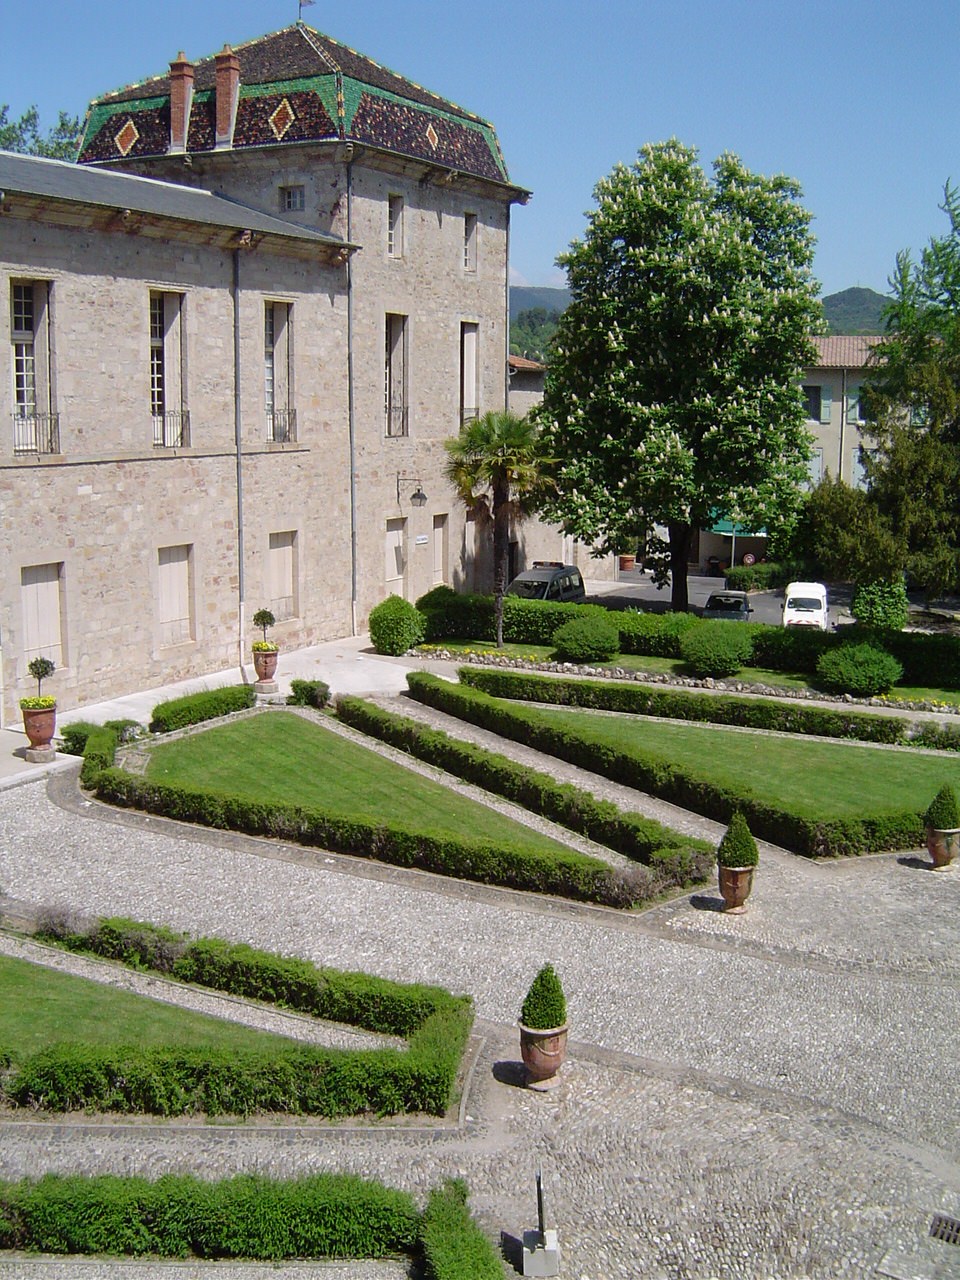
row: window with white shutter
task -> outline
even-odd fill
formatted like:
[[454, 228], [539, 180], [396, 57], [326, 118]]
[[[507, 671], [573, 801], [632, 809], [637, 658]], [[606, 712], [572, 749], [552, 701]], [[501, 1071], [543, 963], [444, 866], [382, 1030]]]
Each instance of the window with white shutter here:
[[160, 642], [163, 647], [194, 640], [191, 573], [192, 549], [190, 545], [160, 547], [158, 554], [158, 606], [160, 630]]

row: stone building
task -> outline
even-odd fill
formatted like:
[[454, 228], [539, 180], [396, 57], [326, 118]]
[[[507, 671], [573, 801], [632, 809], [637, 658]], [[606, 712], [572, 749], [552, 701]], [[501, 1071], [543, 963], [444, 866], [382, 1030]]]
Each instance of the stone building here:
[[[78, 167], [8, 155], [0, 156], [0, 307], [7, 312], [9, 373], [0, 380], [0, 413], [9, 426], [0, 454], [4, 549], [0, 623], [4, 715], [29, 688], [25, 663], [42, 652], [59, 666], [49, 687], [67, 707], [246, 661], [254, 610], [269, 606], [279, 620], [273, 636], [287, 648], [359, 631], [373, 605], [392, 591], [413, 599], [438, 582], [482, 590], [489, 582], [488, 534], [468, 519], [444, 477], [444, 442], [468, 417], [507, 405], [507, 260], [511, 206], [529, 194], [510, 182], [492, 125], [301, 24], [194, 64], [181, 54], [163, 76], [104, 95], [87, 112]], [[515, 530], [515, 563], [561, 554], [560, 534], [532, 522]]]
[[873, 352], [883, 338], [878, 336], [836, 336], [813, 338], [817, 351], [817, 363], [804, 372], [803, 389], [807, 405], [808, 425], [815, 442], [810, 468], [811, 483], [815, 485], [828, 474], [855, 487], [863, 485], [863, 470], [860, 457], [864, 419], [860, 392]]

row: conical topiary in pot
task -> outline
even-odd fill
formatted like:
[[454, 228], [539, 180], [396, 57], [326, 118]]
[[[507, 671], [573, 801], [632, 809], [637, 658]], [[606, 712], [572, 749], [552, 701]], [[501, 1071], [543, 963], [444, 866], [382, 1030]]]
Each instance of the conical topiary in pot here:
[[926, 830], [926, 845], [935, 870], [946, 870], [957, 855], [960, 838], [960, 809], [955, 792], [950, 785], [945, 784], [936, 795], [927, 810], [924, 819]]
[[548, 1089], [559, 1083], [557, 1074], [565, 1058], [567, 1039], [567, 1017], [565, 996], [559, 979], [551, 964], [547, 964], [537, 974], [523, 1002], [520, 1018], [521, 1051], [526, 1072], [526, 1082], [528, 1087], [540, 1090]]
[[724, 900], [724, 911], [731, 914], [742, 914], [746, 911], [745, 903], [752, 889], [753, 878], [759, 855], [755, 840], [742, 813], [735, 810], [718, 848], [717, 855], [719, 888]]

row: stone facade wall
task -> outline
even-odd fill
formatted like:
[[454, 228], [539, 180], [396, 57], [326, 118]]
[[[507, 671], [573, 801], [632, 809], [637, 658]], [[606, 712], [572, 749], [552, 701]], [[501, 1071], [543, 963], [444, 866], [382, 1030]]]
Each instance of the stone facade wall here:
[[[16, 715], [16, 699], [35, 689], [25, 670], [22, 572], [34, 565], [59, 565], [62, 658], [48, 688], [65, 708], [229, 666], [249, 650], [252, 628], [241, 634], [233, 362], [232, 254], [223, 250], [134, 235], [6, 220], [0, 266], [0, 328], [10, 335], [11, 282], [38, 282], [47, 296], [56, 409], [60, 416], [60, 454], [14, 456], [12, 348], [7, 337], [0, 391], [0, 626], [5, 720]], [[245, 598], [247, 617], [265, 600], [270, 533], [295, 533], [297, 615], [277, 626], [276, 639], [301, 646], [350, 631], [347, 405], [344, 270], [263, 253], [242, 255], [240, 315]], [[149, 298], [151, 290], [182, 294], [182, 399], [190, 414], [190, 447], [154, 448], [149, 392]], [[292, 304], [299, 439], [288, 446], [267, 443], [264, 404], [264, 301], [277, 298]], [[191, 638], [164, 645], [158, 616], [159, 548], [190, 546]]]

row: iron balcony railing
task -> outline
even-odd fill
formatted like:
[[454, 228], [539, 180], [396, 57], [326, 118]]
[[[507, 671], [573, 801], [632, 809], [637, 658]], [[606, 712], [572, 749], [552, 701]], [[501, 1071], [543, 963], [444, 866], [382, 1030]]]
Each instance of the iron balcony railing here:
[[266, 435], [268, 441], [283, 443], [294, 442], [297, 438], [297, 412], [295, 408], [277, 409], [266, 414]]
[[14, 413], [13, 421], [14, 455], [32, 454], [60, 454], [59, 414], [20, 414]]
[[190, 443], [190, 414], [188, 410], [175, 410], [153, 415], [154, 437], [154, 448], [171, 448], [188, 447]]
[[386, 436], [391, 437], [404, 437], [408, 435], [408, 407], [404, 405], [387, 406], [386, 413]]

